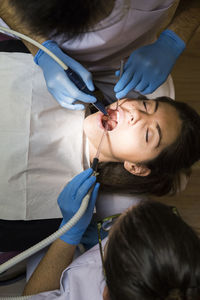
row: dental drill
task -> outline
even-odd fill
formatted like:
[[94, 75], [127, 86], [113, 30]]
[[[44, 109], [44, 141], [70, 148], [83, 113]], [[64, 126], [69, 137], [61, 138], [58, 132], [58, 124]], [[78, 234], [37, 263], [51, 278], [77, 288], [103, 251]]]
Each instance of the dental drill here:
[[[32, 44], [38, 48], [42, 50], [47, 54], [53, 59], [62, 67], [69, 78], [78, 88], [80, 90], [87, 94], [89, 94], [93, 96], [93, 92], [89, 90], [80, 76], [74, 71], [69, 67], [62, 61], [52, 52], [44, 46], [31, 38], [23, 34], [18, 32], [11, 29], [0, 26], [0, 31], [7, 32], [12, 34], [18, 37], [27, 41]], [[91, 104], [95, 107], [105, 115], [107, 115], [107, 112], [102, 102], [101, 102], [97, 99], [98, 100], [94, 103]]]

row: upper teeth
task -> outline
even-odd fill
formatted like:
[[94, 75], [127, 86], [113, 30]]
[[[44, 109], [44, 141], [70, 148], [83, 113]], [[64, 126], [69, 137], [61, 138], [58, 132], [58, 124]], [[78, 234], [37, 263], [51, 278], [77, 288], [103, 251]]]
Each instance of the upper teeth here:
[[119, 111], [117, 111], [117, 124], [119, 121]]

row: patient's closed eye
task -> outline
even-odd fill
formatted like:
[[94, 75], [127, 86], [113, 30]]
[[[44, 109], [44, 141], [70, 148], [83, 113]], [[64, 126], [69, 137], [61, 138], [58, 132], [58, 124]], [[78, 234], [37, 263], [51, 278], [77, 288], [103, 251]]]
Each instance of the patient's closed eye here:
[[143, 103], [143, 104], [146, 111], [147, 111], [147, 104], [144, 100]]
[[148, 140], [149, 136], [148, 135], [149, 129], [147, 129], [146, 134], [146, 143], [148, 143]]

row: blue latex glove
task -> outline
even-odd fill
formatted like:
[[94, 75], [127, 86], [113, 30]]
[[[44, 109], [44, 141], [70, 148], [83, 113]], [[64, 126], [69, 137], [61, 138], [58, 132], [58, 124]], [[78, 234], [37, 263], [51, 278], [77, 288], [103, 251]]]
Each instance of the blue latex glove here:
[[[63, 107], [73, 110], [80, 110], [84, 109], [84, 104], [73, 104], [77, 100], [81, 101], [85, 103], [92, 103], [96, 102], [96, 98], [93, 96], [84, 93], [77, 88], [74, 84], [68, 77], [62, 67], [47, 54], [40, 49], [34, 58], [34, 62], [42, 68], [46, 82], [48, 90], [59, 103]], [[92, 77], [91, 73], [86, 70], [82, 65], [64, 53], [58, 46], [55, 42], [49, 40], [44, 42], [43, 45], [51, 51], [59, 58], [68, 66], [78, 74], [80, 75], [87, 87], [90, 91], [94, 91], [94, 86], [92, 81]]]
[[[80, 242], [84, 246], [86, 250], [88, 250], [98, 243], [98, 235], [97, 224], [95, 220], [92, 220], [91, 222], [84, 233]], [[108, 232], [105, 231], [101, 228], [100, 232], [101, 240], [108, 236]]]
[[[183, 40], [178, 37], [173, 31], [169, 30], [164, 30], [161, 34], [155, 43], [139, 48], [132, 53], [129, 58], [124, 67], [124, 71], [122, 77], [115, 86], [114, 89], [117, 99], [121, 99], [125, 97], [130, 90], [134, 90], [143, 94], [147, 94], [151, 93], [157, 89], [163, 82], [165, 82], [175, 63], [177, 59], [182, 52], [185, 48], [185, 44]], [[119, 69], [115, 74], [119, 77]]]
[[61, 210], [63, 216], [63, 220], [60, 226], [61, 227], [69, 221], [78, 210], [81, 204], [83, 199], [86, 195], [92, 186], [95, 185], [90, 198], [88, 206], [85, 213], [79, 221], [68, 231], [62, 236], [60, 238], [67, 243], [75, 245], [79, 243], [92, 218], [94, 208], [97, 196], [98, 195], [99, 183], [94, 184], [96, 181], [96, 176], [91, 176], [94, 171], [90, 168], [85, 171], [79, 174], [70, 181], [60, 194], [58, 198], [58, 204]]

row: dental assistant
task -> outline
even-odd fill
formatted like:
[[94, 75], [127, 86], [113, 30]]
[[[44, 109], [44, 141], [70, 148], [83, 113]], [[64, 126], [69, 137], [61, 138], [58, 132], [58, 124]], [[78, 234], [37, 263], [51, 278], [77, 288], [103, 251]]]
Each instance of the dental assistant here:
[[[114, 98], [120, 99], [126, 96], [136, 98], [139, 94], [150, 94], [166, 81], [175, 63], [200, 23], [200, 4], [198, 0], [118, 0], [84, 1], [78, 0], [70, 1], [22, 0], [15, 1], [7, 0], [1, 0], [0, 15], [6, 24], [12, 28], [33, 38], [44, 45], [53, 52], [70, 67], [80, 75], [90, 91], [95, 89], [94, 85], [102, 91], [106, 102], [112, 102]], [[65, 108], [77, 110], [84, 108], [84, 103], [96, 102], [96, 98], [81, 91], [71, 82], [61, 67], [42, 51], [25, 42], [34, 57], [35, 63], [42, 68], [48, 89], [55, 99]], [[125, 59], [124, 73], [118, 82], [120, 60]], [[78, 98], [83, 104], [75, 102]]]
[[[200, 296], [199, 282], [200, 278], [200, 241], [197, 235], [181, 218], [176, 208], [167, 206], [156, 201], [146, 201], [130, 207], [118, 218], [114, 216], [107, 218], [112, 226], [107, 240], [105, 239], [93, 248], [77, 258], [72, 262], [76, 246], [79, 242], [91, 219], [99, 186], [92, 174], [92, 169], [88, 169], [75, 177], [64, 189], [57, 200], [63, 215], [62, 226], [75, 214], [88, 190], [94, 185], [94, 189], [86, 212], [74, 227], [53, 243], [25, 286], [24, 295], [33, 295], [29, 300], [57, 300], [84, 300], [93, 299], [102, 300], [143, 299], [176, 300], [189, 299], [198, 300]], [[38, 264], [37, 257], [34, 263]], [[100, 222], [102, 228], [104, 223]]]

